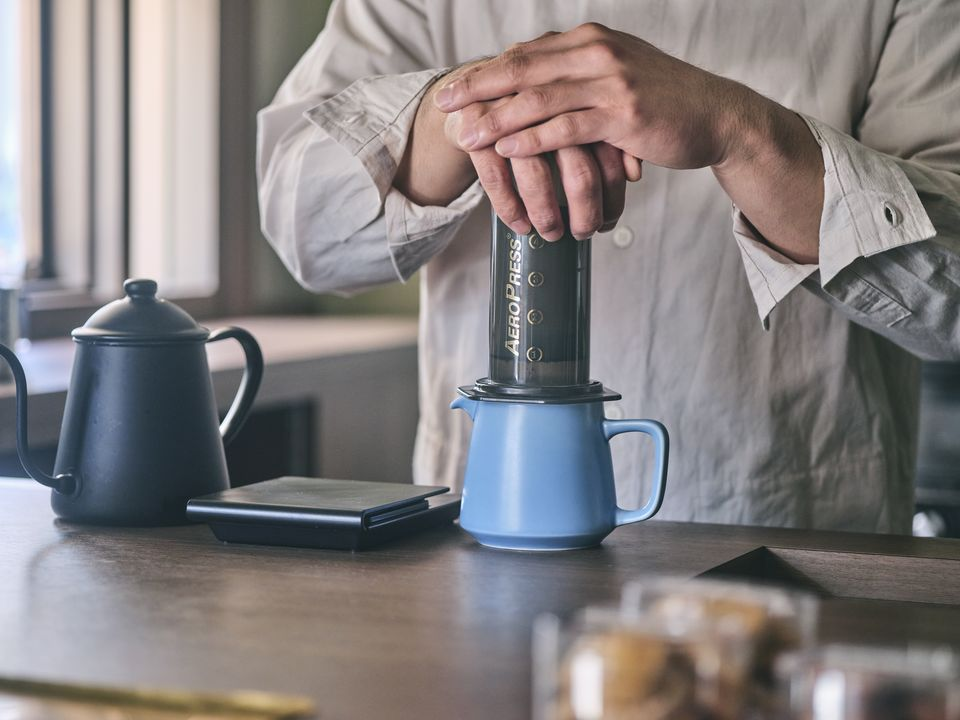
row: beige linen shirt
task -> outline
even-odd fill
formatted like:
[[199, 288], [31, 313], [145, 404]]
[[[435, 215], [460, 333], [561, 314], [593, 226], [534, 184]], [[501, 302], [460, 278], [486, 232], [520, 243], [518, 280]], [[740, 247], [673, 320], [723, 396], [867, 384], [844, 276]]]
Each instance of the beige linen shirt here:
[[[802, 114], [821, 146], [826, 170], [818, 265], [797, 265], [754, 236], [708, 170], [673, 171], [647, 165], [642, 182], [629, 186], [626, 210], [617, 228], [593, 240], [592, 376], [624, 395], [607, 407], [608, 416], [660, 418], [673, 437], [668, 490], [659, 518], [907, 533], [911, 525], [919, 366], [911, 352], [928, 358], [960, 358], [960, 176], [960, 2], [925, 0], [736, 0], [596, 0], [592, 2], [518, 2], [514, 0], [344, 0], [334, 3], [324, 30], [259, 117], [258, 166], [263, 230], [301, 284], [318, 292], [351, 292], [421, 273], [420, 420], [414, 463], [417, 482], [460, 486], [470, 432], [470, 419], [447, 409], [457, 387], [487, 374], [490, 207], [477, 183], [446, 207], [418, 207], [391, 186], [423, 91], [447, 67], [500, 51], [515, 42], [594, 20], [642, 38], [679, 58], [746, 84]], [[648, 458], [641, 440], [617, 439], [614, 452], [620, 504], [635, 505], [644, 492]]]

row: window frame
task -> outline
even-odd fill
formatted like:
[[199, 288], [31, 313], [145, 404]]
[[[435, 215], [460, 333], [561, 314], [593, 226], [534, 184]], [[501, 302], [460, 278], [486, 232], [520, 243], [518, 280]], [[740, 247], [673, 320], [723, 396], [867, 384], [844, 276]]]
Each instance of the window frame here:
[[[217, 178], [218, 182], [218, 287], [210, 296], [173, 298], [174, 302], [198, 319], [249, 314], [256, 311], [250, 288], [252, 277], [250, 240], [257, 214], [245, 211], [256, 198], [255, 178], [246, 154], [236, 152], [237, 147], [253, 148], [256, 131], [254, 113], [247, 110], [251, 105], [249, 44], [252, 33], [252, 0], [221, 0], [219, 7], [219, 81]], [[40, 216], [41, 256], [24, 285], [21, 308], [23, 335], [31, 339], [66, 336], [106, 302], [121, 295], [120, 287], [96, 286], [92, 281], [82, 288], [69, 288], [56, 278], [53, 263], [55, 252], [56, 205], [52, 106], [56, 90], [50, 53], [52, 44], [54, 0], [39, 0], [40, 30]], [[120, 147], [121, 185], [120, 231], [122, 252], [120, 261], [124, 277], [129, 269], [130, 208], [130, 0], [115, 0], [122, 14], [122, 113]], [[95, 65], [97, 60], [93, 45], [96, 19], [94, 4], [100, 0], [81, 0], [90, 19], [88, 30], [90, 43], [90, 88], [87, 111], [89, 160], [86, 175], [91, 188], [87, 204], [89, 238], [97, 237], [96, 212], [97, 186], [101, 179], [95, 168], [97, 95]], [[93, 241], [87, 261], [91, 270], [97, 261]]]

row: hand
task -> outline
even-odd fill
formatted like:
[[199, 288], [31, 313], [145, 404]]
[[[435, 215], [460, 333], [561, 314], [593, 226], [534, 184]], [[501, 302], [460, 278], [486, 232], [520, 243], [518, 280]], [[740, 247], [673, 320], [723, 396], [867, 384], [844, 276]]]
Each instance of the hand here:
[[824, 165], [820, 147], [800, 115], [736, 82], [709, 73], [668, 55], [636, 37], [590, 23], [565, 33], [550, 34], [512, 48], [502, 55], [472, 67], [435, 96], [436, 107], [449, 113], [492, 98], [508, 98], [494, 107], [482, 108], [464, 123], [457, 138], [461, 147], [471, 152], [492, 147], [502, 156], [517, 159], [565, 147], [603, 142], [622, 150], [625, 157], [640, 158], [665, 167], [680, 169], [710, 166], [722, 188], [769, 244], [794, 261], [806, 264], [818, 263], [820, 221], [823, 205]]
[[[545, 155], [507, 160], [490, 147], [468, 153], [478, 176], [498, 216], [515, 232], [526, 234], [533, 228], [547, 241], [556, 241], [564, 234], [564, 225], [555, 189], [552, 166]], [[620, 151], [605, 143], [592, 146], [561, 148], [555, 152], [556, 167], [567, 201], [571, 234], [578, 239], [588, 238], [599, 230], [612, 229], [623, 212], [626, 177]], [[455, 114], [447, 125], [446, 135], [455, 146], [462, 119]]]
[[[570, 231], [577, 238], [588, 238], [598, 230], [612, 230], [623, 211], [626, 179], [638, 180], [641, 173], [639, 162], [632, 158], [624, 158], [620, 151], [605, 143], [559, 148], [555, 154], [557, 168], [568, 203]], [[555, 193], [550, 164], [545, 156], [534, 156], [507, 161], [489, 146], [467, 153], [498, 216], [517, 233], [529, 233], [532, 227], [549, 242], [559, 239], [564, 232], [563, 221]], [[445, 116], [444, 134], [453, 147], [461, 148], [457, 140], [464, 126], [475, 122], [485, 114], [509, 102], [509, 98], [498, 98], [487, 102], [475, 103], [464, 109]], [[432, 95], [471, 70], [468, 66], [443, 80]], [[433, 102], [427, 97], [424, 102], [432, 108]]]
[[590, 22], [566, 33], [553, 33], [514, 47], [500, 56], [473, 66], [435, 95], [436, 107], [445, 112], [465, 111], [471, 104], [506, 97], [504, 101], [473, 109], [460, 125], [457, 141], [465, 151], [474, 152], [494, 145], [499, 155], [511, 158], [527, 157], [567, 147], [601, 142], [612, 145], [630, 156], [673, 168], [694, 168], [720, 164], [728, 157], [737, 129], [737, 112], [749, 91], [742, 86], [667, 55], [643, 40]]

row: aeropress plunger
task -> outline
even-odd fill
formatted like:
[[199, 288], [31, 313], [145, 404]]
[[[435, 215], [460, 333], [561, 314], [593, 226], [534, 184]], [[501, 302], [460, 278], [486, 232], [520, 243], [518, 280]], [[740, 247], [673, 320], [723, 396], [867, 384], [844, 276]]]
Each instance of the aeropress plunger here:
[[[650, 518], [659, 510], [665, 492], [668, 450], [668, 435], [661, 423], [650, 420], [607, 420], [603, 413], [603, 402], [622, 397], [589, 377], [591, 240], [578, 241], [567, 230], [560, 240], [548, 243], [538, 233], [517, 234], [493, 214], [492, 225], [489, 376], [461, 389], [452, 407], [466, 410], [475, 421], [464, 481], [460, 526], [486, 546], [519, 550], [559, 550], [595, 546], [617, 526]], [[608, 440], [619, 433], [638, 431], [650, 435], [655, 444], [653, 486], [649, 500], [637, 511], [618, 508]]]

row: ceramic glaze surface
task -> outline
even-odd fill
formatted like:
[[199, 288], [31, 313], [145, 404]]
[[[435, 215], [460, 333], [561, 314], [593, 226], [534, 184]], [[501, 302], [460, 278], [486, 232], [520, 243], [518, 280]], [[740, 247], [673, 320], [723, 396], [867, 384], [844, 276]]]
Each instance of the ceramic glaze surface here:
[[[616, 526], [652, 518], [661, 505], [665, 489], [669, 440], [664, 426], [653, 420], [605, 420], [602, 402], [547, 403], [492, 401], [458, 397], [451, 406], [466, 410], [475, 421], [464, 483], [460, 526], [484, 545], [516, 550], [556, 550], [588, 547], [600, 543]], [[617, 506], [609, 438], [624, 432], [640, 432], [650, 435], [655, 444], [654, 479], [650, 498], [639, 510], [623, 510]]]

